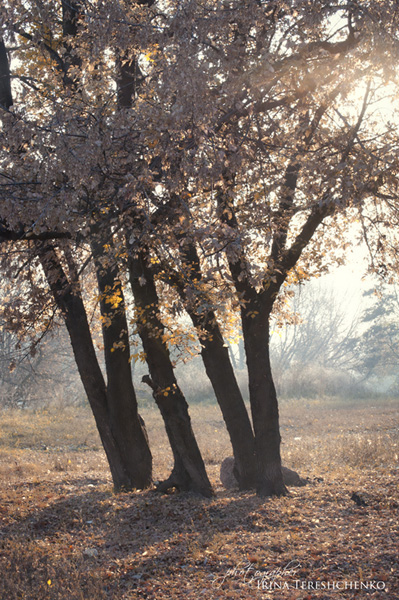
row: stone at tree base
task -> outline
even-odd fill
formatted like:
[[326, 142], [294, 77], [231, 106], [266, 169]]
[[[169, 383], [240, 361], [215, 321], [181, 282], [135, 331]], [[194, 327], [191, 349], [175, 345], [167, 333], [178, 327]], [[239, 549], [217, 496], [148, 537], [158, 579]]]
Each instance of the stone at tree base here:
[[[220, 469], [220, 479], [223, 486], [227, 489], [231, 489], [238, 488], [238, 483], [236, 478], [234, 474], [234, 457], [227, 457], [222, 461]], [[284, 484], [288, 486], [301, 486], [306, 485], [306, 481], [300, 478], [298, 473], [288, 468], [283, 466], [282, 469]]]
[[238, 488], [238, 483], [236, 478], [233, 472], [234, 466], [234, 457], [227, 457], [222, 461], [220, 469], [220, 479], [223, 486], [227, 489], [231, 489]]

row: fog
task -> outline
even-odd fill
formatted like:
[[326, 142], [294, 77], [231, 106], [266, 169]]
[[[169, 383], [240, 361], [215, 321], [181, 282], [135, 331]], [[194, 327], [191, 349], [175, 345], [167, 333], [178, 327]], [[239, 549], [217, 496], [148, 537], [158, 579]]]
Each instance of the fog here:
[[[396, 396], [398, 392], [396, 343], [399, 339], [397, 323], [399, 311], [395, 288], [378, 286], [376, 280], [366, 274], [366, 263], [363, 251], [357, 251], [347, 265], [334, 269], [328, 274], [295, 287], [288, 311], [292, 324], [273, 325], [271, 336], [271, 359], [276, 387], [280, 398], [313, 398], [338, 397], [346, 400], [374, 396]], [[1, 329], [0, 350], [1, 404], [21, 407], [55, 405], [84, 404], [86, 400], [73, 357], [66, 331], [62, 327], [43, 341], [34, 358], [24, 347], [16, 349], [17, 339]], [[200, 356], [193, 357], [184, 362], [181, 355], [176, 355], [176, 377], [189, 403], [214, 401], [212, 387], [205, 374]], [[231, 344], [226, 340], [233, 365], [244, 397], [248, 396], [243, 342]], [[145, 405], [153, 402], [150, 389], [140, 381], [148, 371], [145, 363], [133, 360], [134, 381], [139, 403]]]

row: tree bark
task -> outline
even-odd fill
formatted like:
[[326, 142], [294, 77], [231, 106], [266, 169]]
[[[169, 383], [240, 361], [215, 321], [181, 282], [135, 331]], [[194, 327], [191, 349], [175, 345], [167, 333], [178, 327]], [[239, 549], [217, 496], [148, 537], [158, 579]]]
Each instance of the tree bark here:
[[167, 481], [160, 484], [159, 489], [163, 491], [169, 488], [174, 487], [184, 491], [192, 491], [209, 498], [214, 494], [207, 475], [204, 463], [192, 429], [187, 403], [182, 392], [177, 384], [174, 374], [168, 348], [164, 339], [164, 327], [158, 315], [159, 307], [159, 301], [152, 272], [148, 266], [146, 253], [142, 250], [135, 257], [133, 253], [129, 257], [129, 274], [137, 313], [137, 329], [143, 344], [150, 376], [143, 377], [143, 381], [150, 385], [153, 391], [153, 395], [164, 421], [166, 430], [175, 460], [173, 471]]
[[[215, 315], [214, 310], [203, 310], [210, 302], [201, 291], [201, 311], [197, 310], [195, 305], [189, 302], [187, 298], [184, 282], [177, 280], [176, 285], [186, 310], [198, 332], [201, 346], [201, 354], [205, 369], [212, 386], [230, 437], [235, 461], [235, 474], [240, 490], [251, 489], [256, 486], [256, 467], [254, 435], [250, 421], [226, 346]], [[190, 272], [190, 278], [201, 282], [202, 276], [199, 257], [195, 245], [185, 237], [181, 235], [180, 253], [185, 267], [184, 271]]]
[[86, 312], [80, 291], [78, 282], [70, 283], [54, 248], [49, 244], [40, 245], [38, 254], [46, 277], [57, 306], [61, 311], [69, 334], [74, 355], [81, 379], [91, 408], [93, 413], [102, 444], [106, 454], [112, 477], [115, 490], [130, 489], [141, 487], [142, 481], [131, 468], [118, 442], [111, 426], [107, 398], [106, 387], [101, 369], [98, 362], [93, 343]]
[[13, 105], [13, 101], [11, 89], [9, 64], [6, 47], [5, 46], [4, 41], [0, 39], [0, 105], [8, 109]]
[[280, 449], [281, 439], [279, 427], [279, 416], [277, 396], [271, 371], [269, 347], [269, 313], [265, 319], [262, 314], [253, 316], [253, 307], [242, 308], [242, 323], [248, 373], [251, 410], [255, 437], [255, 445], [257, 461], [257, 494], [262, 497], [275, 495], [280, 496], [287, 493], [282, 474]]
[[216, 321], [216, 317], [212, 311], [207, 312], [205, 316], [200, 316], [187, 307], [188, 313], [197, 329], [206, 333], [200, 338], [201, 348], [201, 354], [207, 375], [212, 385], [216, 398], [221, 410], [231, 442], [235, 461], [235, 474], [240, 490], [251, 489], [256, 486], [256, 464], [254, 435], [248, 414], [235, 375], [220, 329]]
[[[253, 426], [255, 437], [255, 447], [257, 466], [257, 492], [259, 496], [285, 495], [287, 491], [284, 484], [281, 468], [279, 418], [277, 396], [271, 370], [269, 348], [269, 320], [275, 297], [279, 289], [277, 285], [264, 291], [258, 292], [252, 285], [248, 275], [251, 271], [242, 248], [239, 256], [231, 258], [227, 249], [227, 257], [236, 292], [242, 303], [241, 310], [241, 320], [248, 374], [250, 402]], [[239, 229], [232, 202], [221, 192], [218, 198], [218, 205], [221, 221], [229, 225], [233, 231]], [[283, 276], [280, 285], [284, 280]]]
[[138, 412], [137, 400], [133, 384], [130, 363], [130, 353], [128, 327], [125, 309], [125, 305], [122, 287], [114, 257], [107, 256], [102, 243], [96, 234], [92, 236], [91, 244], [96, 270], [97, 281], [100, 294], [100, 307], [102, 319], [102, 329], [104, 345], [104, 353], [107, 378], [106, 395], [111, 428], [118, 444], [134, 487], [142, 489], [152, 485], [152, 459], [144, 423]]
[[[166, 274], [165, 281], [179, 293], [187, 313], [190, 317], [194, 326], [197, 330], [201, 346], [201, 354], [207, 375], [211, 383], [229, 434], [235, 460], [235, 475], [241, 490], [256, 488], [256, 467], [254, 435], [246, 407], [243, 400], [223, 337], [213, 310], [203, 310], [209, 304], [209, 300], [202, 291], [200, 300], [197, 293], [195, 295], [202, 311], [197, 311], [197, 306], [188, 300], [186, 286], [191, 284], [181, 274], [164, 266]], [[184, 235], [180, 235], [181, 246], [180, 251], [184, 266], [183, 271], [190, 273], [189, 279], [202, 280], [202, 274], [196, 249], [193, 243], [187, 240]]]

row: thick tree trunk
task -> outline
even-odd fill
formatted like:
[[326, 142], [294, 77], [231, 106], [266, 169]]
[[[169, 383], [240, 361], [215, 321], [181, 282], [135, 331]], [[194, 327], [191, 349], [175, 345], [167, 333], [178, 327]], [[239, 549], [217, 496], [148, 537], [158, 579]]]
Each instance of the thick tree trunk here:
[[138, 312], [137, 327], [146, 355], [150, 376], [142, 379], [151, 386], [155, 400], [159, 408], [164, 421], [166, 430], [174, 456], [175, 462], [172, 474], [167, 481], [160, 484], [159, 489], [164, 490], [168, 488], [175, 487], [181, 490], [192, 491], [207, 497], [214, 495], [206, 472], [204, 463], [192, 429], [187, 403], [176, 381], [167, 346], [164, 340], [164, 327], [158, 316], [159, 305], [157, 292], [152, 273], [147, 264], [145, 254], [142, 250], [137, 257], [129, 256], [129, 268], [130, 280], [136, 308]]
[[[241, 490], [254, 488], [256, 484], [256, 468], [254, 436], [249, 417], [235, 375], [225, 343], [213, 310], [203, 310], [209, 302], [208, 298], [203, 297], [201, 302], [200, 311], [188, 301], [184, 284], [178, 286], [178, 290], [185, 305], [186, 310], [198, 332], [201, 345], [201, 354], [207, 375], [212, 385], [216, 398], [221, 410], [231, 442], [235, 461], [235, 475]], [[180, 252], [185, 268], [190, 274], [190, 281], [193, 277], [197, 281], [201, 281], [202, 277], [200, 262], [196, 247], [186, 236], [181, 236]]]
[[[247, 365], [251, 411], [255, 440], [255, 448], [257, 460], [257, 492], [259, 496], [283, 495], [287, 493], [283, 480], [281, 468], [279, 418], [277, 397], [271, 371], [269, 348], [269, 320], [275, 297], [279, 288], [276, 284], [272, 290], [270, 283], [265, 291], [256, 291], [248, 276], [251, 270], [242, 247], [240, 245], [240, 256], [230, 256], [227, 250], [227, 257], [231, 273], [238, 296], [242, 301], [241, 319]], [[221, 191], [218, 197], [218, 206], [221, 220], [238, 233], [238, 226], [233, 203], [227, 195]], [[284, 279], [282, 275], [281, 284]]]
[[201, 354], [207, 374], [211, 383], [218, 403], [222, 412], [231, 442], [235, 461], [235, 474], [240, 490], [251, 489], [256, 486], [256, 473], [255, 440], [249, 417], [235, 375], [220, 329], [216, 321], [216, 317], [212, 311], [207, 312], [206, 316], [198, 315], [192, 309], [187, 309], [194, 325], [198, 330], [205, 333], [201, 338]]
[[104, 344], [104, 351], [107, 379], [107, 403], [111, 428], [116, 439], [134, 487], [142, 489], [152, 485], [152, 458], [144, 423], [138, 413], [137, 400], [133, 384], [130, 363], [130, 353], [128, 329], [122, 286], [118, 276], [118, 267], [113, 265], [114, 258], [105, 255], [103, 244], [98, 241], [95, 236], [92, 241], [92, 250], [96, 268], [96, 272], [100, 297], [100, 306], [102, 318], [102, 329]]
[[246, 306], [242, 311], [242, 322], [247, 364], [249, 381], [249, 388], [252, 418], [255, 435], [255, 444], [257, 460], [257, 492], [259, 496], [285, 495], [287, 491], [284, 482], [281, 468], [279, 416], [277, 397], [271, 370], [269, 348], [269, 313], [265, 319], [256, 308]]
[[111, 427], [108, 408], [105, 382], [98, 362], [93, 343], [85, 309], [77, 282], [75, 282], [73, 290], [59, 260], [54, 248], [47, 244], [40, 248], [39, 255], [43, 269], [56, 303], [63, 315], [70, 338], [72, 347], [79, 372], [99, 433], [109, 464], [115, 490], [128, 489], [140, 487], [141, 483], [132, 473]]

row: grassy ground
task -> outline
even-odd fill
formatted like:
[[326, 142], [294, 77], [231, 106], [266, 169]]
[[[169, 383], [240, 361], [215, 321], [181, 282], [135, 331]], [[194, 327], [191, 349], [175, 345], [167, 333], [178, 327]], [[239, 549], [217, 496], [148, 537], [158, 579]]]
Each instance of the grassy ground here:
[[[399, 599], [397, 555], [399, 525], [398, 520], [399, 432], [397, 403], [358, 403], [351, 405], [300, 401], [281, 403], [283, 463], [310, 480], [305, 488], [292, 488], [288, 498], [260, 500], [253, 494], [226, 491], [219, 485], [219, 463], [231, 453], [219, 409], [211, 404], [196, 404], [191, 409], [192, 422], [217, 496], [210, 501], [187, 495], [160, 495], [150, 491], [114, 495], [107, 467], [91, 415], [85, 408], [67, 408], [57, 411], [4, 411], [0, 412], [0, 598], [35, 600], [87, 600], [145, 598], [271, 598], [278, 600], [365, 598]], [[148, 429], [154, 457], [154, 480], [167, 477], [171, 467], [171, 455], [158, 413], [148, 405], [141, 410]], [[353, 492], [359, 493], [368, 506], [358, 506], [350, 499]]]

